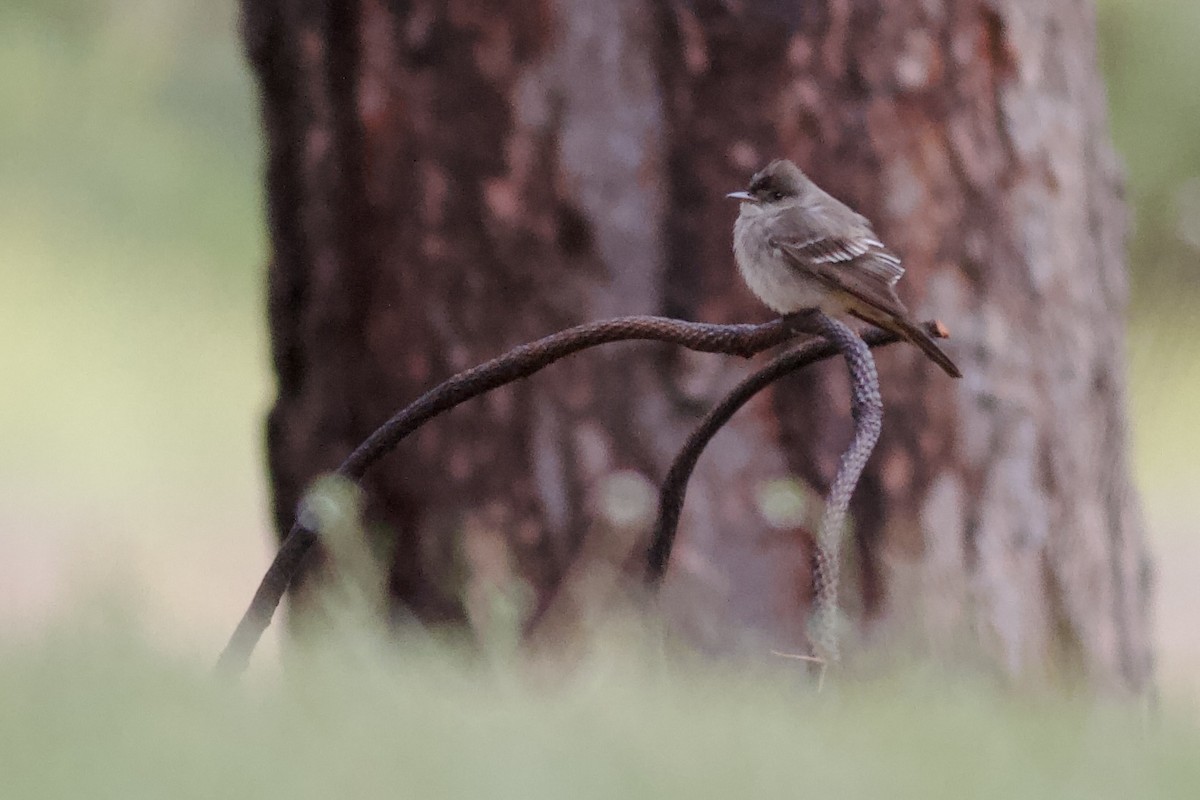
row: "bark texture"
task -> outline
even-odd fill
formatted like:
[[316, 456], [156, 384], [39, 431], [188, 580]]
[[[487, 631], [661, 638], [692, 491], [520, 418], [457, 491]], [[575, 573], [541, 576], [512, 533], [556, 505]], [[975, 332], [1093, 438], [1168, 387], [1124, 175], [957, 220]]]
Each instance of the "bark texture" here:
[[[521, 342], [583, 320], [656, 312], [718, 322], [765, 319], [731, 264], [730, 231], [736, 209], [722, 198], [771, 157], [790, 156], [827, 189], [866, 214], [909, 269], [900, 289], [917, 315], [944, 319], [955, 337], [947, 347], [967, 377], [953, 384], [908, 347], [879, 355], [885, 407], [884, 435], [854, 504], [855, 576], [844, 599], [868, 641], [906, 630], [937, 651], [981, 650], [1015, 677], [1081, 669], [1095, 685], [1140, 690], [1150, 681], [1147, 556], [1127, 463], [1123, 342], [1125, 216], [1119, 167], [1109, 145], [1091, 5], [1077, 0], [828, 0], [611, 0], [451, 0], [447, 2], [244, 0], [244, 35], [262, 89], [271, 244], [270, 321], [279, 393], [267, 430], [277, 525], [285, 531], [308, 481], [336, 464], [392, 410], [439, 380]], [[657, 484], [688, 428], [748, 367], [722, 359], [633, 344], [573, 359], [433, 422], [365, 480], [372, 522], [391, 549], [391, 596], [426, 621], [461, 621], [482, 587], [520, 579], [542, 606], [565, 587], [613, 473], [630, 470]], [[752, 640], [780, 649], [802, 649], [812, 597], [812, 531], [769, 511], [771, 482], [795, 474], [823, 492], [850, 435], [848, 392], [836, 364], [801, 374], [753, 403], [719, 434], [695, 472], [666, 594], [677, 623], [713, 646]]]

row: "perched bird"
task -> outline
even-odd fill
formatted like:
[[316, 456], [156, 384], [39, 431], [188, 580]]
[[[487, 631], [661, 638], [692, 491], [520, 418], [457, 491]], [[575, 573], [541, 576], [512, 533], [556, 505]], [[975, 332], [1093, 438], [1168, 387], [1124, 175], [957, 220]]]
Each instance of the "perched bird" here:
[[818, 187], [789, 160], [776, 160], [754, 175], [747, 191], [733, 192], [726, 196], [742, 201], [734, 231], [734, 251], [739, 270], [747, 285], [763, 302], [781, 315], [817, 308], [829, 314], [847, 313], [901, 336], [918, 347], [953, 378], [962, 377], [958, 368], [926, 332], [911, 320], [894, 287], [904, 272], [900, 259], [879, 240], [870, 221]]

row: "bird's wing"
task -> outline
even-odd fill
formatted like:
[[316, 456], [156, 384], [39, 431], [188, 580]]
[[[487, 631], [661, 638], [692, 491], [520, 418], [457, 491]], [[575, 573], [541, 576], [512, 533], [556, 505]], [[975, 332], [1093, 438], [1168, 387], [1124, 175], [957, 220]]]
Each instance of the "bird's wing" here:
[[885, 282], [895, 284], [905, 272], [900, 259], [873, 236], [851, 237], [817, 235], [807, 238], [776, 239], [778, 245], [788, 251], [793, 256], [815, 264], [843, 265], [853, 263], [856, 268], [872, 273]]
[[820, 216], [797, 219], [794, 215], [782, 226], [777, 227], [771, 243], [786, 254], [793, 265], [831, 288], [851, 295], [866, 304], [893, 316], [907, 314], [894, 289], [904, 271], [899, 258], [885, 247], [864, 220], [858, 225], [848, 225], [846, 234], [833, 235], [827, 231]]

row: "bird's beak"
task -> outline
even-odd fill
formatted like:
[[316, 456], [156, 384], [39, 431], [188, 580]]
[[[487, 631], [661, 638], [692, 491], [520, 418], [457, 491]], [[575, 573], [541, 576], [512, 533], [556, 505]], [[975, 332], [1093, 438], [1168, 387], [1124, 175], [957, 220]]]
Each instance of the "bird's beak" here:
[[754, 202], [756, 198], [748, 192], [744, 191], [730, 192], [726, 196], [727, 198], [734, 199], [745, 202]]

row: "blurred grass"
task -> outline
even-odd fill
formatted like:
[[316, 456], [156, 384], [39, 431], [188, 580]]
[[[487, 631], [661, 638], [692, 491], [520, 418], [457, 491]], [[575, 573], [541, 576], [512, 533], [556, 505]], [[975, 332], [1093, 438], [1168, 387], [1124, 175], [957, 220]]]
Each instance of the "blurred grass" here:
[[548, 681], [535, 670], [495, 664], [420, 638], [409, 639], [402, 654], [364, 641], [341, 643], [355, 658], [307, 655], [286, 673], [230, 688], [188, 663], [172, 663], [126, 632], [99, 625], [63, 632], [38, 646], [0, 649], [0, 682], [7, 698], [0, 720], [0, 789], [5, 797], [218, 797], [661, 798], [739, 797], [926, 798], [1159, 798], [1192, 796], [1200, 780], [1200, 729], [1170, 715], [1149, 720], [1135, 710], [1099, 707], [1060, 696], [1016, 699], [987, 684], [926, 674], [828, 685], [819, 695], [791, 666], [675, 662], [634, 641], [604, 640], [564, 679]]
[[[837, 797], [906, 795], [1071, 797], [1186, 796], [1197, 785], [1195, 728], [1166, 722], [1149, 730], [1118, 712], [1089, 712], [1060, 697], [1037, 709], [986, 689], [931, 680], [865, 685], [816, 697], [774, 672], [666, 669], [629, 646], [549, 692], [515, 677], [478, 674], [461, 654], [426, 650], [345, 674], [338, 669], [280, 683], [273, 675], [233, 693], [210, 682], [204, 671], [252, 590], [270, 547], [261, 462], [261, 419], [269, 391], [261, 281], [264, 255], [259, 137], [253, 91], [236, 39], [233, 6], [124, 0], [87, 4], [9, 0], [0, 7], [0, 393], [0, 719], [0, 797], [347, 795], [382, 793], [507, 796], [796, 795], [798, 787]], [[1101, 32], [1116, 142], [1127, 160], [1138, 223], [1132, 251], [1135, 297], [1131, 342], [1136, 464], [1161, 562], [1162, 663], [1182, 681], [1195, 679], [1198, 664], [1194, 487], [1199, 477], [1200, 427], [1192, 423], [1200, 387], [1197, 251], [1188, 237], [1200, 227], [1200, 200], [1188, 199], [1200, 180], [1199, 95], [1185, 86], [1200, 64], [1200, 5], [1188, 0], [1101, 0]], [[120, 584], [129, 600], [117, 616], [140, 619], [135, 634], [81, 621], [95, 584]], [[165, 641], [201, 656], [177, 661], [163, 654]]]

